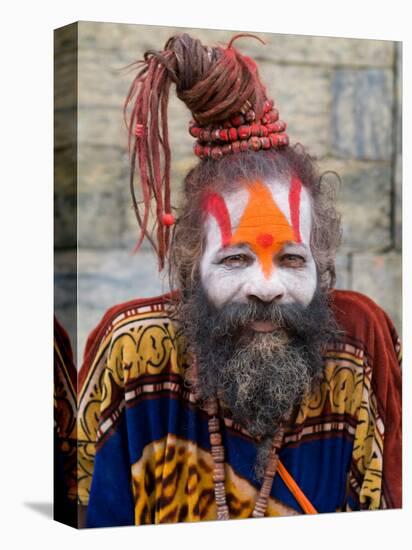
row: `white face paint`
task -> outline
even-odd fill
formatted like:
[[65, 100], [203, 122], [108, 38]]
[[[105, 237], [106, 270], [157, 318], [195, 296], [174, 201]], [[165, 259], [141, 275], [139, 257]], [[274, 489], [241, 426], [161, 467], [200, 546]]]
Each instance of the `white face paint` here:
[[[265, 302], [277, 301], [282, 304], [297, 302], [307, 306], [314, 295], [317, 284], [317, 275], [315, 262], [310, 247], [310, 240], [312, 220], [312, 208], [311, 199], [307, 189], [298, 182], [279, 178], [263, 182], [250, 182], [231, 194], [221, 195], [218, 216], [215, 209], [209, 207], [205, 223], [206, 243], [200, 266], [201, 280], [211, 302], [219, 307], [231, 302], [246, 302], [254, 296]], [[222, 216], [222, 203], [227, 215]]]

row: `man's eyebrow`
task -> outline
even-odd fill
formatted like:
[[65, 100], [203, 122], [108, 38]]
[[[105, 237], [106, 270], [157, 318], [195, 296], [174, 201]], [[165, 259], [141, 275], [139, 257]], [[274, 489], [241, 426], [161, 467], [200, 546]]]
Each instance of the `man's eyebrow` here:
[[240, 243], [231, 244], [221, 248], [221, 250], [230, 249], [232, 248], [249, 249], [251, 248], [249, 243], [245, 242], [238, 242]]
[[289, 246], [302, 247], [307, 248], [307, 244], [301, 241], [300, 242], [296, 241], [285, 241], [283, 244], [283, 246]]
[[309, 252], [310, 248], [306, 243], [301, 242], [289, 241], [288, 241], [284, 243], [283, 242], [282, 249], [289, 247], [297, 248], [298, 249], [302, 249]]
[[224, 254], [231, 251], [232, 250], [247, 250], [249, 251], [251, 249], [249, 244], [245, 243], [235, 243], [237, 244], [232, 244], [225, 246], [221, 247], [217, 252], [217, 256], [218, 255]]

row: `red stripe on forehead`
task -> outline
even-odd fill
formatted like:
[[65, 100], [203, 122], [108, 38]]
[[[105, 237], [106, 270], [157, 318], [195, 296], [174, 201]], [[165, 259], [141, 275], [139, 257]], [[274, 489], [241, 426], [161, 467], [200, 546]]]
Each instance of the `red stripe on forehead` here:
[[297, 242], [302, 242], [300, 231], [300, 212], [301, 194], [302, 184], [299, 178], [292, 176], [291, 183], [289, 193], [289, 203], [292, 227], [293, 227]]
[[215, 217], [220, 229], [222, 241], [222, 246], [228, 246], [231, 239], [231, 225], [230, 216], [224, 199], [218, 193], [211, 192], [206, 195], [202, 204], [204, 211]]

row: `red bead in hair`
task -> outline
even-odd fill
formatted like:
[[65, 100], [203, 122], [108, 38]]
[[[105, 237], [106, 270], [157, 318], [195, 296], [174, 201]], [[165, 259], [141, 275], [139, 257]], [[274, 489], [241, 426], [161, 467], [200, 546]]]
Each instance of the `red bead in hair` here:
[[278, 144], [278, 135], [274, 133], [272, 133], [268, 135], [272, 147], [276, 147]]
[[205, 157], [210, 157], [211, 153], [211, 146], [209, 145], [205, 145], [203, 148], [203, 153]]
[[211, 131], [211, 141], [215, 141], [213, 142], [220, 140], [220, 130], [218, 129], [216, 129]]
[[229, 141], [229, 131], [226, 129], [221, 129], [219, 132], [219, 138], [220, 140], [225, 142]]
[[261, 145], [261, 141], [259, 137], [253, 136], [248, 140], [249, 148], [254, 151], [256, 151], [260, 150], [262, 143]]
[[249, 147], [248, 142], [246, 139], [244, 139], [240, 141], [240, 151], [243, 152], [247, 151]]
[[283, 121], [279, 120], [277, 121], [266, 125], [266, 127], [269, 133], [274, 133], [283, 132], [286, 128], [286, 123]]
[[275, 134], [273, 133], [269, 135], [269, 137], [272, 147], [276, 147], [284, 145], [286, 145], [289, 143], [289, 139], [287, 135], [288, 134], [281, 133]]
[[163, 225], [168, 226], [172, 226], [175, 222], [175, 217], [170, 213], [163, 213], [162, 216], [161, 220]]
[[267, 116], [269, 116], [269, 123], [274, 122], [276, 122], [279, 118], [279, 113], [277, 110], [273, 110], [269, 112]]
[[263, 149], [268, 149], [272, 146], [271, 145], [270, 141], [268, 137], [261, 137], [260, 139], [262, 146]]
[[274, 109], [269, 112], [265, 114], [262, 118], [262, 122], [263, 124], [267, 124], [272, 123], [278, 120], [279, 116], [279, 113], [277, 109]]
[[193, 125], [189, 128], [189, 132], [193, 138], [199, 138], [201, 132], [201, 128], [197, 126]]
[[232, 153], [232, 146], [229, 142], [228, 144], [224, 144], [222, 147], [222, 151], [224, 155]]
[[143, 137], [145, 130], [145, 128], [143, 124], [137, 123], [135, 127], [135, 132], [134, 132], [136, 137]]
[[235, 153], [239, 153], [240, 151], [240, 143], [239, 141], [235, 141], [231, 144], [232, 146], [232, 152]]
[[263, 108], [263, 112], [265, 113], [269, 112], [272, 108], [273, 104], [273, 101], [271, 100], [266, 100], [264, 103]]
[[194, 146], [194, 152], [198, 157], [202, 157], [203, 153], [203, 146], [196, 142]]
[[240, 139], [247, 139], [250, 137], [251, 133], [251, 127], [248, 125], [243, 125], [238, 128], [237, 132]]
[[231, 118], [230, 120], [233, 126], [238, 127], [244, 124], [245, 122], [245, 118], [244, 116], [240, 114], [241, 115], [237, 115]]
[[252, 124], [251, 127], [251, 135], [254, 136], [260, 136], [261, 134], [261, 126], [258, 124]]
[[209, 142], [211, 139], [211, 134], [210, 130], [206, 129], [203, 129], [200, 135], [200, 137], [201, 141], [205, 142]]
[[229, 139], [233, 142], [237, 140], [238, 138], [238, 136], [237, 129], [232, 127], [232, 128], [229, 129]]
[[252, 122], [256, 119], [256, 115], [254, 111], [252, 110], [250, 110], [246, 113], [245, 118], [247, 122]]
[[275, 122], [272, 124], [274, 133], [275, 132], [282, 132], [286, 130], [286, 124], [284, 121], [278, 120], [279, 121]]

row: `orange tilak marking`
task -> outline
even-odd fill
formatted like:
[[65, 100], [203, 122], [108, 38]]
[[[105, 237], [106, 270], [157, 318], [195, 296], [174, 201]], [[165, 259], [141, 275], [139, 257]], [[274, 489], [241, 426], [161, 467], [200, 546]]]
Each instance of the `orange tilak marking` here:
[[244, 243], [249, 244], [257, 256], [262, 267], [262, 271], [267, 279], [270, 275], [273, 268], [273, 257], [283, 246], [286, 242], [297, 240], [294, 230], [283, 213], [274, 201], [269, 188], [260, 181], [257, 181], [247, 187], [249, 194], [249, 199], [238, 226], [231, 239], [230, 244], [233, 245]]

